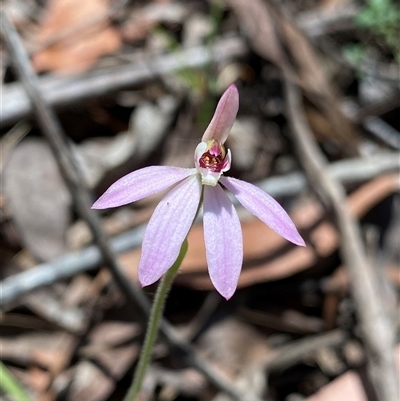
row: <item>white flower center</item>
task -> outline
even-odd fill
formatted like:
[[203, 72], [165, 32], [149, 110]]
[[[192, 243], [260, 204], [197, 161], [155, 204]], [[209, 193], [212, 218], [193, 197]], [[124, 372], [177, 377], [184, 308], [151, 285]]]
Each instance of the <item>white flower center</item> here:
[[216, 186], [222, 173], [229, 170], [231, 165], [231, 153], [229, 149], [226, 151], [224, 146], [220, 144], [217, 140], [213, 139], [206, 142], [201, 142], [196, 148], [194, 158], [196, 169], [201, 175], [203, 185], [207, 185]]

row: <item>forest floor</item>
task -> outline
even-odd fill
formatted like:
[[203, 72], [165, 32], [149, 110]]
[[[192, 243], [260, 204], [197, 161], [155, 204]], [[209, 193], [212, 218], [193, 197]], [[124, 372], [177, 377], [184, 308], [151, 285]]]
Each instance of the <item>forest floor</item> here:
[[119, 177], [149, 165], [193, 166], [193, 155], [223, 91], [234, 82], [240, 95], [239, 113], [226, 144], [232, 153], [232, 166], [228, 175], [254, 183], [279, 201], [291, 217], [308, 246], [300, 248], [286, 241], [236, 203], [242, 226], [244, 260], [237, 291], [228, 302], [215, 291], [208, 274], [201, 218], [192, 228], [188, 237], [189, 249], [167, 300], [164, 321], [138, 401], [301, 401], [398, 401], [399, 322], [398, 297], [400, 286], [400, 11], [394, 0], [245, 0], [3, 0], [1, 6], [1, 42], [0, 201], [1, 331], [0, 400], [11, 401], [122, 401], [129, 387], [142, 347], [148, 313], [157, 285], [141, 288], [137, 273], [144, 231], [161, 194], [115, 209], [90, 211], [91, 204]]

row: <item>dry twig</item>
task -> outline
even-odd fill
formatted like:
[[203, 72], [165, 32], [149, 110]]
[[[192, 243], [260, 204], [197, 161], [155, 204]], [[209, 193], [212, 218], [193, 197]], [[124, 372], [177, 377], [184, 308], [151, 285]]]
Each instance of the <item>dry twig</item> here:
[[330, 347], [337, 347], [343, 345], [346, 341], [348, 337], [347, 333], [339, 329], [337, 329], [325, 333], [309, 336], [280, 347], [272, 351], [266, 363], [265, 368], [269, 371], [277, 372], [285, 369], [295, 364], [300, 361], [305, 357], [313, 354], [320, 349]]
[[375, 274], [366, 256], [361, 237], [360, 228], [347, 207], [346, 196], [343, 186], [328, 173], [326, 160], [315, 141], [303, 114], [300, 92], [289, 80], [285, 80], [285, 84], [288, 116], [291, 126], [291, 133], [299, 159], [305, 171], [310, 184], [325, 205], [332, 209], [342, 239], [341, 252], [349, 274], [353, 296], [367, 353], [370, 377], [379, 399], [383, 401], [396, 401], [398, 394], [398, 379], [396, 368], [394, 348], [395, 340], [395, 327], [388, 309], [379, 291]]
[[[38, 85], [46, 102], [53, 107], [66, 105], [89, 98], [103, 96], [108, 93], [132, 86], [157, 77], [171, 74], [186, 68], [198, 68], [212, 62], [216, 63], [245, 55], [249, 51], [240, 37], [228, 37], [217, 41], [213, 46], [201, 46], [170, 54], [160, 55], [152, 58], [137, 55], [133, 61], [121, 66], [109, 68], [99, 71], [89, 72], [81, 76], [73, 77], [45, 76], [37, 78]], [[30, 114], [33, 109], [21, 83], [12, 83], [4, 86], [2, 90], [2, 115], [0, 126], [8, 125]]]
[[[114, 279], [129, 301], [139, 306], [147, 316], [149, 309], [149, 303], [143, 292], [126, 278], [119, 265], [115, 254], [102, 230], [100, 220], [90, 208], [92, 203], [89, 192], [84, 183], [77, 163], [70, 148], [67, 138], [53, 111], [46, 102], [39, 88], [37, 77], [33, 70], [29, 59], [16, 30], [9, 21], [4, 12], [0, 10], [0, 20], [1, 32], [7, 44], [13, 64], [26, 92], [39, 125], [50, 145], [73, 198], [78, 212], [90, 229], [94, 240], [100, 251], [103, 261], [109, 268]], [[237, 401], [261, 401], [248, 394], [244, 394], [231, 382], [218, 371], [198, 356], [190, 345], [184, 341], [170, 324], [163, 320], [161, 326], [162, 332], [170, 344], [182, 351], [188, 363], [194, 367], [203, 374], [219, 389]]]
[[[0, 304], [3, 309], [7, 309], [20, 297], [30, 292], [69, 278], [75, 275], [98, 267], [101, 262], [101, 256], [97, 246], [90, 246], [76, 252], [67, 254], [51, 262], [38, 265], [33, 268], [9, 277], [0, 282]], [[373, 156], [335, 162], [327, 167], [329, 174], [339, 181], [344, 185], [349, 184], [354, 184], [371, 179], [386, 172], [400, 170], [400, 154], [393, 152], [383, 152]], [[306, 188], [306, 177], [301, 173], [293, 173], [280, 177], [274, 177], [261, 181], [257, 185], [273, 196], [276, 197], [296, 195]], [[117, 253], [123, 253], [140, 246], [146, 225], [142, 225], [134, 229], [114, 237], [110, 241], [112, 249]]]

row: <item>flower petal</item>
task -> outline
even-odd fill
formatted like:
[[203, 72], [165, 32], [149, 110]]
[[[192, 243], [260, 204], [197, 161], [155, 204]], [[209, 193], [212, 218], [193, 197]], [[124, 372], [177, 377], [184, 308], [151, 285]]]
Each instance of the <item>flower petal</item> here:
[[230, 177], [221, 177], [220, 181], [229, 191], [233, 193], [238, 200], [243, 206], [267, 225], [277, 233], [291, 242], [300, 246], [306, 246], [304, 241], [298, 232], [292, 220], [286, 212], [275, 199], [259, 188], [247, 182]]
[[92, 209], [104, 209], [123, 205], [134, 202], [162, 191], [193, 174], [197, 170], [166, 166], [152, 166], [137, 170], [124, 176], [109, 187], [105, 193], [93, 204]]
[[236, 289], [242, 265], [243, 257], [243, 247], [242, 232], [240, 222], [234, 207], [230, 200], [221, 187], [218, 185], [214, 187], [210, 186], [204, 186], [204, 208], [203, 213], [204, 235], [208, 267], [211, 280], [218, 292], [227, 299], [231, 298]]
[[183, 242], [186, 237], [195, 217], [199, 205], [201, 194], [201, 185], [199, 175], [194, 175], [189, 177], [179, 184], [169, 192], [165, 196], [157, 206], [147, 226], [144, 236], [142, 247], [142, 254], [138, 269], [139, 280], [142, 286], [150, 285], [159, 279], [172, 265], [176, 260]]
[[203, 143], [216, 138], [220, 144], [224, 144], [229, 135], [229, 134], [237, 115], [239, 104], [239, 95], [236, 87], [233, 83], [224, 93], [218, 103], [213, 117], [202, 138]]

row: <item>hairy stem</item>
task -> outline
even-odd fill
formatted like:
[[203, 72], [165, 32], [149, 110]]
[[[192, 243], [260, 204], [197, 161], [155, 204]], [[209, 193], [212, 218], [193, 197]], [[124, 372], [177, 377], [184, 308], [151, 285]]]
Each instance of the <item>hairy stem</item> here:
[[156, 292], [155, 298], [152, 307], [144, 343], [140, 359], [135, 372], [132, 384], [124, 400], [125, 401], [134, 401], [141, 389], [147, 368], [149, 364], [154, 344], [158, 334], [161, 318], [163, 314], [166, 298], [174, 278], [186, 254], [188, 247], [187, 239], [183, 243], [179, 254], [175, 262], [162, 278]]

